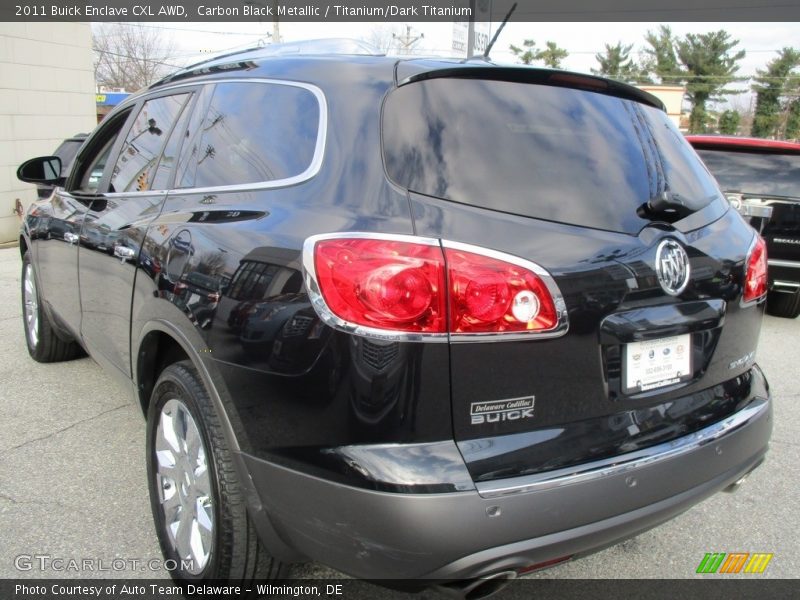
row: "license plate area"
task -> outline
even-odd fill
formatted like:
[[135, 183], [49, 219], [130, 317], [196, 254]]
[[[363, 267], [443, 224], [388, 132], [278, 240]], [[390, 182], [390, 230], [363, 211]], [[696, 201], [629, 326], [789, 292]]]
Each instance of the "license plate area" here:
[[692, 341], [691, 334], [682, 335], [645, 341], [628, 343], [623, 346], [623, 368], [622, 379], [625, 394], [636, 394], [670, 386], [690, 380], [693, 374], [692, 355]]

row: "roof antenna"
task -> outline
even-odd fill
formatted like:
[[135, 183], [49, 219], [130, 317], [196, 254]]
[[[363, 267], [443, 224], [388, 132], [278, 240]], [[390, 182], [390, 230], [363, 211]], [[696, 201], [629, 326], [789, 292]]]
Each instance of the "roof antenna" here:
[[488, 45], [483, 55], [484, 59], [489, 59], [489, 54], [494, 44], [498, 38], [503, 29], [515, 10], [517, 6], [517, 1], [511, 7], [504, 19], [500, 25], [492, 39]]

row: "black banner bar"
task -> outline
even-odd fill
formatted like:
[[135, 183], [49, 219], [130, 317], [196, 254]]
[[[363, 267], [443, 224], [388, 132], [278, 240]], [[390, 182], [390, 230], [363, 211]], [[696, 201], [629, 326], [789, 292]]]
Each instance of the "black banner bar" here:
[[[233, 600], [258, 597], [273, 600], [434, 600], [458, 597], [453, 590], [435, 587], [436, 581], [384, 581], [381, 585], [353, 579], [287, 579], [243, 585], [237, 582], [215, 581], [180, 586], [168, 579], [155, 580], [113, 579], [80, 580], [76, 579], [0, 579], [0, 597], [4, 600], [84, 600], [92, 598], [99, 600], [196, 600], [206, 599]], [[496, 600], [528, 600], [532, 598], [555, 600], [578, 598], [610, 600], [618, 598], [650, 600], [700, 599], [705, 600], [755, 599], [786, 600], [796, 598], [798, 580], [764, 579], [760, 577], [746, 578], [713, 574], [700, 579], [663, 580], [655, 579], [606, 579], [588, 580], [558, 579], [554, 580], [530, 578], [511, 580], [491, 597]], [[421, 594], [391, 589], [412, 586], [433, 586]]]
[[[122, 21], [151, 22], [215, 21], [262, 22], [277, 19], [286, 22], [443, 22], [466, 20], [501, 22], [515, 0], [280, 0], [5, 0], [0, 7], [0, 21]], [[793, 0], [684, 0], [523, 0], [519, 1], [511, 20], [515, 22], [547, 22], [580, 21], [586, 22], [645, 21], [699, 22], [704, 21], [800, 21], [800, 3]]]

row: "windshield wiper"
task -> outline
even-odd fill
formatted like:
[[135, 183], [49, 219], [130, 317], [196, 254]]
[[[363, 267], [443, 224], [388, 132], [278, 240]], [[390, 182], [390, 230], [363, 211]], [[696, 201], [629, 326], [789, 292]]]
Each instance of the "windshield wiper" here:
[[671, 223], [682, 219], [696, 211], [697, 209], [690, 206], [685, 197], [675, 192], [665, 190], [660, 194], [653, 197], [637, 209], [637, 213], [641, 218], [648, 219], [660, 219]]

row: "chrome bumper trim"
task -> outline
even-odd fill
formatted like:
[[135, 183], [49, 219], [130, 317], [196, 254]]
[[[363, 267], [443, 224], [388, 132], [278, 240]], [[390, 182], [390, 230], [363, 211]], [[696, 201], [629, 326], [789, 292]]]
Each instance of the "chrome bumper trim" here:
[[796, 261], [777, 259], [768, 259], [768, 265], [772, 266], [783, 267], [796, 268], [800, 268], [800, 261]]
[[781, 280], [776, 280], [772, 282], [771, 289], [784, 288], [788, 288], [793, 291], [799, 289], [800, 289], [800, 282], [787, 281]]
[[621, 474], [688, 454], [745, 426], [768, 410], [769, 400], [757, 397], [750, 405], [721, 421], [686, 436], [635, 452], [549, 472], [515, 478], [511, 480], [476, 483], [476, 488], [482, 498], [493, 498], [545, 490], [581, 483]]

